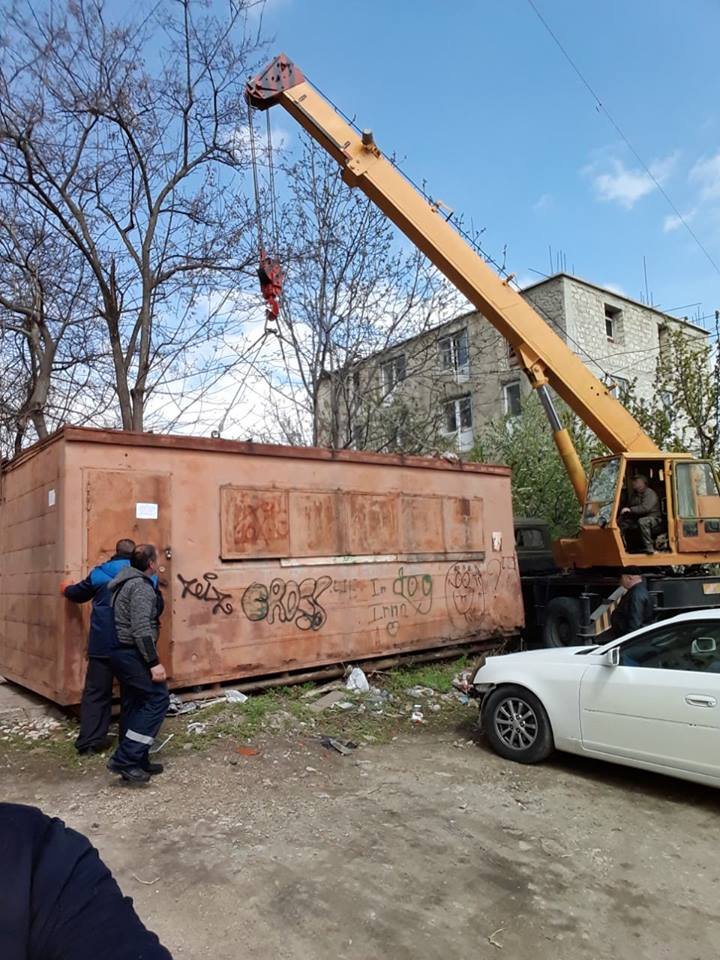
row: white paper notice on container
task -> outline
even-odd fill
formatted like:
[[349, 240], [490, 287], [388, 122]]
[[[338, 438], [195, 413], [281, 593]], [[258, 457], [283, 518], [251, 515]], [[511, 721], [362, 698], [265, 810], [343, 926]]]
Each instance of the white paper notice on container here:
[[136, 505], [136, 519], [143, 519], [156, 520], [158, 517], [158, 504], [154, 503], [137, 502]]
[[56, 494], [54, 489], [48, 489], [48, 506], [51, 507], [55, 506], [56, 500]]

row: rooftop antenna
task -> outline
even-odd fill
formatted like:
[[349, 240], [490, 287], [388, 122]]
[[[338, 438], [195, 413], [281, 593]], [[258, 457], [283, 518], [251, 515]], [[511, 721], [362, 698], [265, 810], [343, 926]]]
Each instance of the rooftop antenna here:
[[648, 280], [646, 258], [643, 254], [643, 269], [644, 273], [645, 293], [645, 303], [649, 306], [651, 302], [649, 295], [648, 284]]

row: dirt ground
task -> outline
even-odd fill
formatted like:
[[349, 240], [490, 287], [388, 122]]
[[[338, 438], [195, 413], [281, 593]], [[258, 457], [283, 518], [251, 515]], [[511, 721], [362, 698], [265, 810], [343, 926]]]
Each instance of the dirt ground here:
[[166, 773], [144, 789], [124, 786], [105, 772], [102, 757], [64, 768], [46, 755], [15, 750], [0, 757], [1, 799], [36, 805], [89, 835], [148, 924], [178, 958], [321, 960], [385, 958], [416, 960], [506, 956], [519, 960], [610, 958], [702, 960], [720, 955], [720, 861], [718, 856], [720, 792], [622, 768], [566, 757], [532, 769], [503, 762], [480, 743], [457, 738], [457, 731], [409, 730], [388, 744], [363, 746], [344, 758], [297, 732], [262, 737], [259, 756], [243, 757], [224, 739], [200, 751], [182, 747], [168, 758]]

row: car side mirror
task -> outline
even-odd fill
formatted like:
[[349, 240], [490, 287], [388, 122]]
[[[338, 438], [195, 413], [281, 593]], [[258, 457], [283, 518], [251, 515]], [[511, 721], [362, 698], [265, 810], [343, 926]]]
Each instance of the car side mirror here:
[[620, 663], [620, 648], [616, 646], [603, 653], [602, 660], [603, 665], [610, 667], [617, 667]]

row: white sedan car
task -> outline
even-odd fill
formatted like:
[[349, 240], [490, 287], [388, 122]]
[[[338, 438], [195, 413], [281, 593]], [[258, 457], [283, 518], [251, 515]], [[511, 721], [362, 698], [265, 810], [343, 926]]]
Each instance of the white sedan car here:
[[690, 612], [649, 626], [602, 646], [542, 649], [488, 658], [474, 676], [473, 685], [481, 700], [482, 727], [493, 749], [504, 757], [529, 764], [545, 759], [554, 749], [582, 754], [720, 787], [720, 609]]

